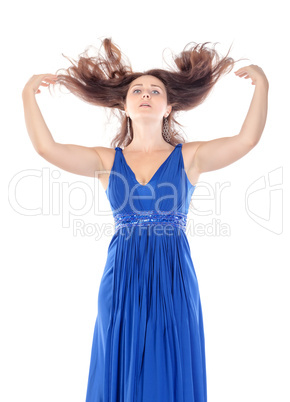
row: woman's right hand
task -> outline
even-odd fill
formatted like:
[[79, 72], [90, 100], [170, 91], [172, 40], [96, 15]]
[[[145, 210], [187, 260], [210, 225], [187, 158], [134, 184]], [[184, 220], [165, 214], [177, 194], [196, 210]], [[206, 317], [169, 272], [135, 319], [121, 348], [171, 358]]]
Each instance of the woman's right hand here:
[[57, 75], [53, 74], [40, 74], [38, 75], [34, 75], [29, 79], [24, 88], [23, 91], [28, 90], [33, 90], [34, 94], [42, 93], [41, 92], [38, 86], [48, 86], [51, 84], [55, 84], [57, 79]]

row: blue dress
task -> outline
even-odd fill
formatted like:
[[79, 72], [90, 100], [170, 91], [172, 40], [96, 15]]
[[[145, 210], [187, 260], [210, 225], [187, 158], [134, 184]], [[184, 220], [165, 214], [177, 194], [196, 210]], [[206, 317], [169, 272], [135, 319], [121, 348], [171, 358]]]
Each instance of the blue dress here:
[[114, 216], [115, 231], [109, 244], [107, 258], [99, 288], [98, 301], [98, 312], [94, 331], [86, 398], [86, 402], [207, 402], [206, 369], [203, 318], [198, 283], [191, 256], [190, 246], [185, 232], [189, 205], [195, 187], [190, 182], [185, 172], [182, 151], [182, 144], [178, 144], [146, 185], [142, 185], [137, 181], [134, 173], [127, 163], [121, 148], [117, 147], [106, 193]]

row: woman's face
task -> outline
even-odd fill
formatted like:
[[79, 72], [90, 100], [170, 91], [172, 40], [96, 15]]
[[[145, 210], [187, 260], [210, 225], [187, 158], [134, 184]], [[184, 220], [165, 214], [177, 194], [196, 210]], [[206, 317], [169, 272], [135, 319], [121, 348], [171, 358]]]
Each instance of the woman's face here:
[[[164, 84], [156, 77], [149, 75], [145, 75], [140, 77], [139, 77], [132, 82], [127, 93], [126, 101], [124, 108], [127, 116], [129, 116], [132, 120], [137, 119], [149, 119], [162, 121], [163, 117], [167, 116], [171, 111], [171, 106], [167, 105], [167, 96]], [[146, 103], [150, 106], [141, 106], [142, 103]]]

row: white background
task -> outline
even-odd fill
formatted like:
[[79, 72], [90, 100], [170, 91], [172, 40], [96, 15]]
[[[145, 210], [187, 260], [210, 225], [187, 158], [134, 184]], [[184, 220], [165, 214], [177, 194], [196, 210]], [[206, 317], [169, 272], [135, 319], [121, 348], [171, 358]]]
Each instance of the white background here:
[[[245, 65], [256, 64], [262, 67], [269, 80], [269, 106], [267, 123], [259, 144], [244, 157], [228, 167], [201, 175], [200, 182], [213, 189], [216, 185], [225, 186], [220, 199], [209, 200], [196, 196], [204, 194], [204, 187], [197, 187], [191, 203], [200, 211], [210, 211], [203, 216], [190, 209], [188, 220], [208, 231], [187, 234], [199, 283], [203, 307], [206, 344], [208, 398], [209, 402], [226, 402], [289, 401], [289, 338], [289, 206], [289, 46], [285, 3], [280, 0], [270, 6], [261, 1], [232, 2], [228, 1], [186, 2], [127, 1], [95, 2], [41, 2], [29, 1], [6, 4], [1, 13], [1, 240], [1, 374], [0, 400], [4, 402], [82, 402], [85, 398], [93, 331], [97, 312], [98, 290], [113, 229], [113, 219], [103, 187], [93, 179], [68, 173], [53, 166], [35, 152], [26, 130], [21, 93], [26, 82], [33, 74], [54, 73], [60, 68], [68, 68], [71, 64], [62, 54], [75, 59], [89, 46], [99, 47], [102, 39], [109, 36], [129, 58], [135, 71], [144, 71], [150, 68], [165, 68], [161, 52], [167, 48], [177, 55], [190, 42], [219, 42], [216, 48], [223, 55], [233, 43], [230, 55], [235, 59], [245, 57], [250, 60], [238, 63], [232, 72], [221, 79], [205, 102], [197, 108], [180, 116], [187, 141], [208, 140], [237, 134], [246, 116], [254, 90], [251, 80], [236, 77], [234, 71]], [[118, 128], [114, 119], [108, 122], [105, 110], [89, 105], [70, 94], [51, 95], [45, 87], [36, 99], [55, 141], [90, 146], [109, 146]], [[82, 188], [94, 195], [96, 212], [93, 206], [80, 216], [71, 216], [69, 227], [64, 227], [64, 217], [70, 210], [64, 193], [69, 186]], [[88, 230], [94, 226], [108, 231], [100, 236], [74, 231], [73, 225], [79, 219]], [[85, 200], [83, 190], [71, 192], [70, 208], [81, 208]], [[18, 210], [15, 199], [25, 209], [42, 208], [44, 212], [32, 217]], [[257, 180], [265, 185], [265, 189], [247, 194], [248, 189]], [[59, 213], [51, 211], [62, 199], [64, 204]], [[224, 237], [218, 230], [223, 227], [230, 231]], [[16, 183], [15, 177], [24, 177]]]

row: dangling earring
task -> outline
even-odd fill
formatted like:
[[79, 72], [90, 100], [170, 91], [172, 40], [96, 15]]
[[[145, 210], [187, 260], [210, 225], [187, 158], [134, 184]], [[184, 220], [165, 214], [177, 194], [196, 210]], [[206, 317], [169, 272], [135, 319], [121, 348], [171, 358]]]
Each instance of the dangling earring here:
[[128, 116], [127, 121], [127, 134], [130, 138], [131, 135], [130, 128], [130, 119], [128, 115], [127, 118]]
[[164, 118], [163, 125], [163, 130], [162, 135], [163, 133], [164, 139], [168, 142], [170, 142], [171, 134], [169, 128], [167, 116]]

